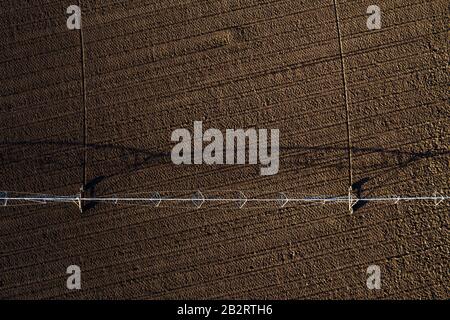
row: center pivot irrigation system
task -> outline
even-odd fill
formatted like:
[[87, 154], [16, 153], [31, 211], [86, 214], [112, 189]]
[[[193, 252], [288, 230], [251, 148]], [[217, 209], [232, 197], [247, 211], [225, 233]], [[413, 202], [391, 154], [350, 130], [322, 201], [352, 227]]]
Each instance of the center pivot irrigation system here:
[[218, 205], [226, 203], [231, 204], [236, 208], [242, 208], [251, 204], [255, 205], [270, 204], [274, 207], [278, 208], [282, 208], [289, 204], [304, 204], [321, 205], [341, 203], [346, 203], [351, 214], [354, 207], [358, 202], [378, 202], [393, 203], [419, 201], [433, 201], [434, 205], [437, 206], [450, 198], [436, 192], [430, 196], [397, 196], [367, 197], [359, 198], [354, 195], [351, 187], [346, 196], [317, 196], [289, 197], [286, 193], [282, 192], [277, 193], [266, 198], [252, 197], [248, 197], [243, 191], [230, 191], [232, 195], [222, 196], [226, 191], [218, 191], [208, 192], [206, 196], [199, 190], [189, 194], [183, 193], [183, 196], [175, 196], [167, 192], [140, 193], [133, 196], [112, 196], [96, 197], [83, 196], [83, 191], [76, 195], [65, 196], [11, 192], [4, 191], [0, 192], [0, 206], [6, 207], [8, 206], [31, 205], [54, 203], [74, 203], [82, 213], [85, 203], [108, 203], [116, 205], [123, 204], [159, 207], [165, 204], [172, 206], [179, 204], [183, 204], [200, 208], [205, 204], [214, 204]]

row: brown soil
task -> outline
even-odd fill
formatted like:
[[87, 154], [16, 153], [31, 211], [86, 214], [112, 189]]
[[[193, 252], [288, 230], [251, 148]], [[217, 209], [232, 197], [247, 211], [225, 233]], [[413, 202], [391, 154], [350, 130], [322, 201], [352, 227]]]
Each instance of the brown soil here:
[[[82, 1], [83, 32], [67, 30], [65, 11], [72, 1], [39, 1], [2, 1], [0, 24], [3, 36], [0, 46], [0, 190], [74, 195], [84, 183], [97, 195], [121, 194], [159, 190], [243, 190], [261, 196], [280, 191], [290, 194], [344, 195], [351, 182], [362, 196], [450, 194], [450, 178], [447, 27], [448, 1], [377, 0], [383, 11], [382, 30], [368, 31], [366, 9], [374, 1], [292, 0], [240, 0]], [[449, 274], [448, 202], [435, 207], [433, 202], [364, 203], [351, 215], [344, 204], [320, 206], [287, 206], [283, 208], [159, 208], [98, 204], [81, 214], [73, 204], [0, 208], [0, 298], [125, 298], [159, 299], [164, 298], [267, 298], [271, 299], [338, 298], [449, 298], [448, 284]], [[193, 120], [202, 120], [206, 128], [280, 128], [281, 137], [280, 171], [276, 176], [261, 177], [258, 166], [174, 166], [170, 159], [170, 133], [177, 128], [192, 128]], [[74, 263], [82, 268], [82, 291], [66, 290], [66, 268]], [[382, 268], [382, 289], [373, 291], [366, 289], [366, 268], [374, 263]]]

